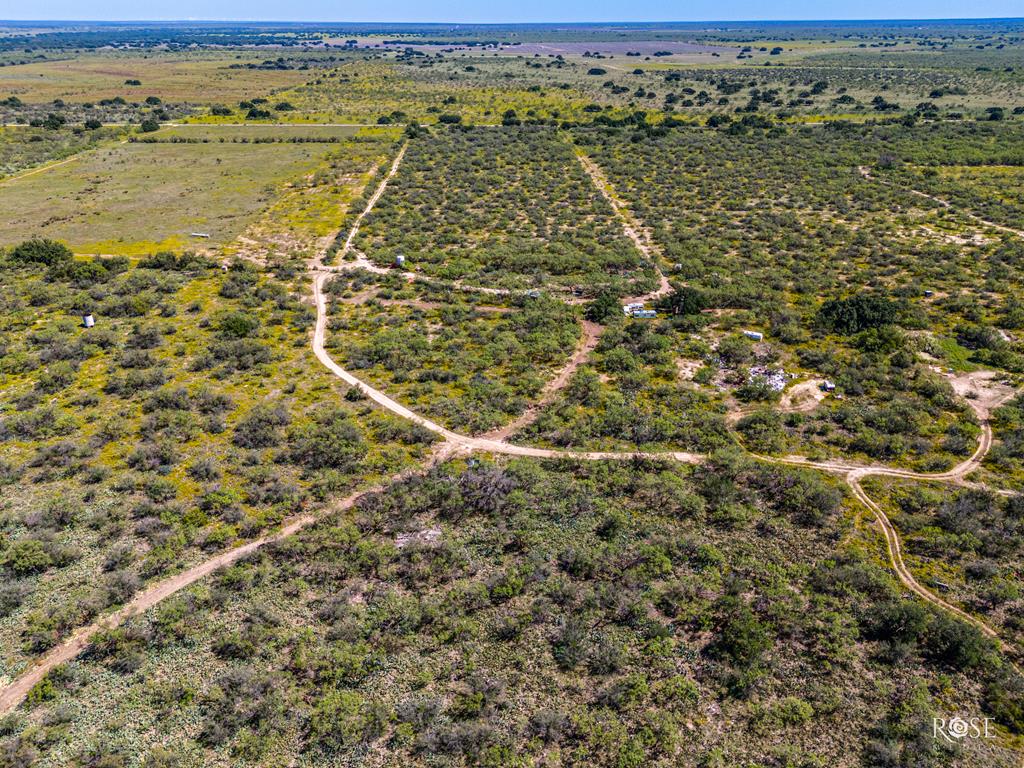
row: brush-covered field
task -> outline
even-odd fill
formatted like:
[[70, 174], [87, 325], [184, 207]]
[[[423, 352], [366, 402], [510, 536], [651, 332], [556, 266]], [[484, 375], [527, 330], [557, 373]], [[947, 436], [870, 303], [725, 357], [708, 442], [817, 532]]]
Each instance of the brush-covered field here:
[[940, 614], [905, 599], [880, 561], [875, 537], [856, 525], [838, 487], [818, 477], [723, 460], [698, 471], [639, 464], [569, 466], [525, 460], [448, 464], [365, 499], [352, 516], [335, 517], [212, 578], [121, 629], [102, 634], [88, 655], [52, 676], [11, 743], [15, 753], [44, 752], [39, 765], [59, 765], [82, 749], [91, 760], [117, 760], [139, 755], [184, 766], [254, 764], [338, 765], [374, 760], [383, 765], [526, 765], [550, 763], [606, 765], [850, 764], [850, 731], [863, 735], [869, 760], [895, 754], [927, 764], [1012, 766], [1015, 758], [1008, 740], [970, 741], [956, 753], [940, 752], [925, 735], [934, 713], [999, 701], [1009, 683], [989, 645]]
[[[0, 24], [0, 768], [162, 768], [314, 766], [433, 768], [1019, 768], [1024, 750], [1024, 602], [1021, 591], [1024, 466], [1024, 129], [1024, 25], [1011, 19], [987, 21], [484, 26], [239, 23]], [[988, 736], [946, 738], [935, 727], [987, 718]]]
[[[290, 284], [296, 269], [280, 263], [266, 272], [238, 262], [225, 270], [203, 258], [164, 253], [132, 263], [123, 258], [72, 260], [45, 267], [36, 262], [3, 270], [3, 307], [7, 323], [2, 339], [0, 437], [3, 441], [5, 590], [2, 628], [3, 668], [8, 675], [109, 605], [123, 601], [148, 580], [164, 576], [215, 551], [260, 534], [311, 503], [325, 503], [368, 478], [400, 469], [431, 440], [391, 418], [342, 397], [345, 388], [313, 364], [305, 338], [313, 316], [301, 299], [302, 284]], [[84, 314], [94, 317], [95, 327], [82, 327]], [[296, 453], [284, 448], [285, 439], [296, 441]]]
[[414, 290], [378, 289], [372, 281], [337, 279], [328, 284], [330, 341], [327, 348], [340, 364], [419, 411], [455, 429], [476, 433], [496, 428], [528, 408], [554, 370], [565, 363], [579, 336], [578, 317], [562, 302], [552, 297], [518, 300], [510, 306], [500, 303], [477, 303], [453, 293], [421, 299]]
[[522, 287], [611, 285], [628, 290], [630, 281], [651, 268], [622, 231], [621, 223], [577, 161], [571, 145], [549, 128], [519, 128], [452, 130], [440, 128], [429, 137], [413, 141], [396, 178], [390, 183], [388, 193], [367, 217], [354, 244], [378, 264], [387, 265], [403, 254], [407, 266], [430, 276], [480, 285]]

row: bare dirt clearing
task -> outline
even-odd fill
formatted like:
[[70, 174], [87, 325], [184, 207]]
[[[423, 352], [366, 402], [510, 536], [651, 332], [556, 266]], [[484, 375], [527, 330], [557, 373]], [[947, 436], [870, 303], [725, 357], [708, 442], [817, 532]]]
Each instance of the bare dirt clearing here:
[[805, 381], [799, 382], [783, 392], [779, 405], [779, 410], [789, 413], [805, 413], [813, 411], [829, 394], [822, 388], [825, 381], [819, 379], [812, 379]]
[[703, 365], [702, 360], [680, 358], [677, 362], [677, 368], [681, 379], [688, 381], [692, 381], [696, 373]]
[[975, 371], [955, 374], [944, 374], [958, 396], [963, 397], [981, 419], [987, 420], [995, 409], [1004, 404], [1014, 396], [1016, 391], [1001, 375], [994, 371]]

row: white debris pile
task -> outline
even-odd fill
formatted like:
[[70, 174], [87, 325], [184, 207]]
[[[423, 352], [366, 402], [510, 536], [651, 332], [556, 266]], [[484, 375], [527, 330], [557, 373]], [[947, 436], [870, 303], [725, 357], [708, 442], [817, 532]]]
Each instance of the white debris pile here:
[[430, 547], [439, 546], [442, 538], [442, 531], [438, 528], [430, 528], [419, 531], [397, 534], [395, 544], [397, 549], [401, 549], [410, 545], [416, 545]]
[[762, 381], [774, 391], [780, 392], [784, 390], [787, 382], [792, 377], [784, 371], [780, 369], [771, 368], [764, 366], [755, 366], [750, 369], [750, 382], [760, 382]]

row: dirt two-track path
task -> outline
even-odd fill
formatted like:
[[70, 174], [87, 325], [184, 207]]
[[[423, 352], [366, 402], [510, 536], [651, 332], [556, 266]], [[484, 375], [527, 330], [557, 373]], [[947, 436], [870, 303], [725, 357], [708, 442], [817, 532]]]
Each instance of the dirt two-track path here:
[[[328, 309], [323, 289], [327, 280], [344, 269], [323, 266], [323, 252], [311, 264], [312, 298], [317, 315], [311, 346], [318, 361], [348, 385], [357, 388], [379, 406], [438, 435], [441, 440], [420, 472], [447, 457], [477, 452], [536, 458], [586, 461], [649, 459], [697, 464], [707, 461], [707, 455], [689, 452], [599, 451], [558, 450], [509, 443], [507, 438], [533, 421], [544, 406], [551, 403], [597, 344], [602, 328], [585, 322], [582, 339], [566, 366], [545, 386], [538, 401], [512, 423], [479, 437], [457, 433], [406, 407], [382, 391], [361, 380], [336, 363], [325, 349]], [[101, 630], [113, 628], [138, 615], [185, 588], [256, 551], [292, 535], [334, 512], [352, 508], [363, 495], [384, 491], [392, 483], [413, 473], [409, 470], [376, 486], [350, 495], [316, 513], [306, 512], [287, 519], [279, 530], [216, 555], [203, 562], [147, 587], [116, 611], [80, 628], [37, 659], [18, 677], [0, 689], [0, 716], [13, 710], [23, 701], [30, 689], [56, 667], [79, 656], [89, 646], [92, 636]], [[993, 444], [988, 412], [999, 403], [990, 402], [983, 408], [968, 400], [978, 413], [982, 433], [973, 456], [946, 472], [922, 473], [879, 465], [867, 466], [837, 461], [814, 462], [801, 457], [774, 457], [749, 454], [762, 462], [819, 470], [844, 477], [854, 497], [874, 515], [883, 534], [890, 564], [902, 584], [911, 592], [940, 609], [974, 625], [1012, 657], [1016, 652], [1001, 642], [997, 632], [983, 620], [956, 607], [919, 583], [903, 560], [899, 535], [882, 508], [865, 492], [860, 482], [871, 475], [960, 484], [979, 466]], [[596, 163], [584, 155], [579, 155], [580, 162], [622, 221], [624, 232], [654, 265], [660, 277], [659, 289], [636, 300], [651, 300], [671, 290], [658, 263], [659, 254], [646, 233], [617, 199]], [[355, 252], [353, 244], [361, 222], [384, 193], [390, 179], [397, 173], [406, 148], [403, 144], [389, 170], [354, 223], [345, 242], [343, 253]], [[365, 268], [364, 258], [351, 266]], [[377, 267], [374, 271], [394, 272]]]
[[[875, 181], [881, 184], [906, 191], [918, 197], [932, 201], [947, 209], [954, 209], [953, 204], [947, 200], [911, 187], [902, 185], [874, 176], [868, 166], [859, 166], [858, 170], [863, 178]], [[979, 223], [990, 228], [1018, 236], [1024, 239], [1024, 230], [1014, 228], [996, 223], [972, 212], [958, 209], [958, 213]]]
[[538, 399], [533, 403], [517, 418], [505, 425], [487, 433], [483, 436], [491, 440], [504, 441], [536, 420], [542, 410], [552, 403], [567, 384], [580, 365], [584, 364], [597, 345], [604, 328], [599, 324], [584, 320], [582, 324], [583, 333], [580, 341], [568, 362], [544, 387]]
[[[275, 532], [214, 556], [198, 565], [158, 582], [139, 592], [119, 609], [91, 624], [78, 629], [59, 644], [38, 658], [29, 669], [0, 691], [0, 714], [9, 712], [22, 701], [30, 689], [55, 667], [74, 658], [88, 647], [92, 636], [101, 630], [115, 627], [161, 602], [186, 587], [222, 568], [232, 564], [262, 547], [290, 536], [315, 521], [317, 516], [310, 514], [300, 514], [289, 519]], [[379, 489], [375, 489], [351, 495], [335, 503], [331, 510], [343, 510], [351, 507], [362, 495]]]
[[649, 294], [623, 299], [624, 303], [653, 301], [670, 293], [672, 288], [660, 265], [662, 253], [647, 229], [635, 219], [626, 203], [617, 196], [602, 169], [589, 157], [581, 152], [577, 152], [577, 157], [582, 167], [594, 186], [608, 203], [621, 222], [624, 233], [653, 266], [658, 276], [659, 282], [657, 289]]

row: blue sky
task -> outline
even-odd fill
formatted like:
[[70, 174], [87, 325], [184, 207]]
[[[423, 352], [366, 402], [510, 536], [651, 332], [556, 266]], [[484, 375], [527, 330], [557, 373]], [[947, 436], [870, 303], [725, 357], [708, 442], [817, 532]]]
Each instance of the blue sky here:
[[836, 3], [817, 0], [697, 0], [690, 2], [670, 2], [666, 0], [448, 0], [440, 3], [421, 0], [290, 0], [145, 0], [48, 0], [44, 4], [33, 0], [0, 0], [0, 19], [90, 19], [94, 20], [173, 19], [336, 21], [487, 22], [729, 20], [798, 19], [975, 18], [1021, 16], [1024, 12], [1022, 0], [901, 0], [845, 0]]

